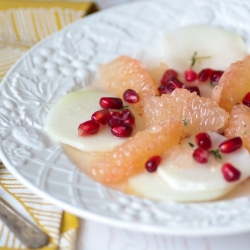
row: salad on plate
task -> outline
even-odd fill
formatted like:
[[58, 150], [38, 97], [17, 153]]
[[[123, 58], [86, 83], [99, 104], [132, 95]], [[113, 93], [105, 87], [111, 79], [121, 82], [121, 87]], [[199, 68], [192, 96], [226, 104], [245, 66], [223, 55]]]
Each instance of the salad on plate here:
[[125, 55], [121, 56], [106, 64], [100, 66], [95, 82], [90, 86], [78, 91], [67, 94], [50, 110], [46, 123], [47, 130], [51, 137], [62, 144], [67, 154], [78, 167], [95, 180], [128, 193], [156, 200], [167, 200], [183, 202], [216, 200], [224, 197], [250, 176], [250, 90], [248, 69], [250, 65], [250, 59], [245, 42], [238, 34], [216, 27], [201, 25], [192, 25], [173, 30], [163, 36], [162, 41], [163, 54], [159, 56], [157, 60], [153, 60], [151, 65]]

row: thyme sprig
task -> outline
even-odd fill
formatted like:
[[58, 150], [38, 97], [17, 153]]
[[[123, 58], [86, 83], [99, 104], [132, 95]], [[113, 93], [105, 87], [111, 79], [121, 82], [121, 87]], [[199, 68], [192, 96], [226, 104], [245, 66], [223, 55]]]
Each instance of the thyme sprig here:
[[190, 59], [190, 68], [193, 68], [197, 60], [202, 60], [211, 58], [211, 56], [203, 56], [199, 57], [198, 58], [197, 53], [196, 50]]

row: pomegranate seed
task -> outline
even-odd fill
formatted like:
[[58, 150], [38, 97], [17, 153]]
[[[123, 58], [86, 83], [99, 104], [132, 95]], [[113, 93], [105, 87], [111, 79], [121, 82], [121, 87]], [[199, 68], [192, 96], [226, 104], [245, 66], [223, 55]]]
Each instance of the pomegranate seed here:
[[108, 117], [112, 116], [111, 115], [109, 111], [105, 109], [104, 110], [100, 110], [93, 113], [91, 117], [91, 119], [96, 121], [97, 122], [98, 122], [103, 125], [105, 125], [107, 123]]
[[196, 144], [201, 148], [204, 149], [208, 150], [207, 149], [211, 148], [212, 144], [211, 137], [210, 138], [209, 134], [205, 133], [198, 133], [195, 137]]
[[167, 86], [173, 89], [179, 88], [183, 88], [184, 86], [185, 85], [176, 78], [174, 77], [172, 78], [168, 81]]
[[123, 107], [123, 103], [122, 99], [114, 97], [102, 97], [99, 102], [101, 107], [107, 109], [121, 109]]
[[216, 85], [217, 85], [221, 77], [224, 72], [225, 71], [213, 71], [210, 77], [211, 84]]
[[186, 81], [191, 82], [197, 79], [198, 77], [197, 73], [191, 69], [189, 69], [185, 71], [185, 77]]
[[167, 85], [168, 81], [172, 78], [174, 77], [177, 78], [178, 76], [177, 72], [175, 70], [171, 69], [170, 69], [166, 71], [163, 76], [161, 80], [162, 85]]
[[121, 119], [117, 118], [112, 118], [107, 120], [109, 121], [107, 122], [109, 126], [109, 127], [113, 128], [114, 127], [124, 124], [124, 123]]
[[159, 87], [158, 86], [158, 90], [160, 95], [165, 94], [171, 94], [174, 90], [175, 89], [168, 86], [162, 85]]
[[200, 92], [199, 87], [195, 86], [190, 86], [185, 88], [187, 89], [187, 90], [192, 93], [194, 92], [198, 93], [196, 94], [200, 96]]
[[197, 162], [201, 163], [205, 163], [207, 162], [209, 153], [208, 150], [207, 150], [200, 148], [196, 148], [198, 149], [194, 150], [193, 155], [193, 157]]
[[219, 145], [219, 150], [223, 153], [230, 153], [238, 149], [242, 146], [242, 139], [239, 137], [234, 137], [234, 138], [227, 140], [223, 142]]
[[122, 112], [118, 111], [113, 111], [115, 112], [112, 112], [111, 116], [112, 118], [116, 118], [117, 119], [122, 117]]
[[131, 103], [137, 103], [140, 99], [138, 93], [131, 89], [127, 89], [123, 94], [123, 98], [126, 102]]
[[113, 127], [111, 130], [112, 134], [117, 137], [128, 137], [132, 134], [133, 130], [132, 126], [128, 124], [121, 124], [123, 125], [118, 125]]
[[242, 101], [243, 104], [249, 107], [250, 107], [250, 92], [248, 92], [245, 96]]
[[232, 165], [229, 163], [225, 163], [224, 165], [223, 163], [222, 170], [221, 168], [224, 177], [226, 181], [231, 182], [239, 180], [241, 175], [241, 172]]
[[157, 155], [154, 156], [148, 159], [146, 163], [145, 162], [145, 167], [148, 172], [155, 172], [157, 170], [158, 166], [159, 165], [161, 161], [161, 157]]
[[208, 68], [204, 69], [198, 74], [198, 76], [199, 81], [205, 82], [206, 81], [209, 79], [210, 79], [211, 75], [213, 71], [212, 69]]
[[80, 124], [78, 128], [78, 134], [79, 136], [83, 136], [95, 134], [99, 131], [99, 127], [100, 127], [99, 123], [94, 120], [89, 120], [85, 122]]
[[128, 124], [133, 125], [135, 122], [135, 118], [132, 112], [128, 109], [124, 109], [122, 112], [122, 116], [121, 118], [124, 124]]

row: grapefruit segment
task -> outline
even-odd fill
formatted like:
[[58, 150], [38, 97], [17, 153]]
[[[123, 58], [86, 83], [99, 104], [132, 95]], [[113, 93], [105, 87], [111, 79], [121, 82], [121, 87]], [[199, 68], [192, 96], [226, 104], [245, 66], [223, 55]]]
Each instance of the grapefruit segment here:
[[233, 107], [230, 113], [230, 118], [229, 123], [227, 127], [224, 132], [225, 136], [229, 138], [233, 138], [238, 136], [242, 138], [243, 144], [250, 152], [250, 108], [242, 104], [240, 104]]
[[224, 108], [226, 111], [230, 111], [235, 104], [242, 103], [242, 100], [247, 93], [250, 92], [250, 55], [245, 57], [242, 61], [238, 61], [232, 64], [224, 73], [221, 77], [217, 86], [214, 87], [211, 98], [218, 103], [220, 107]]
[[146, 161], [151, 157], [155, 155], [161, 155], [168, 149], [178, 144], [182, 133], [182, 127], [180, 122], [174, 122], [164, 121], [156, 125], [151, 126], [143, 131], [138, 132], [134, 137], [131, 137], [125, 142], [123, 144], [116, 147], [111, 151], [107, 152], [91, 163], [91, 174], [93, 178], [103, 183], [114, 183], [120, 181], [125, 178], [141, 171], [144, 169]]
[[98, 85], [103, 88], [107, 91], [123, 99], [123, 92], [128, 89], [132, 89], [138, 93], [141, 99], [147, 96], [154, 96], [157, 92], [157, 88], [156, 84], [144, 67], [141, 62], [128, 56], [121, 56], [116, 59], [100, 67], [98, 81]]
[[210, 99], [198, 96], [196, 92], [191, 93], [184, 89], [176, 89], [170, 94], [164, 94], [160, 96], [156, 96], [146, 99], [144, 103], [143, 112], [144, 118], [147, 125], [157, 124], [166, 119], [174, 121], [182, 121], [183, 126], [183, 130], [186, 135], [194, 135], [198, 133], [203, 131], [222, 132], [226, 126], [228, 122], [229, 116], [227, 112], [218, 106], [218, 104]]

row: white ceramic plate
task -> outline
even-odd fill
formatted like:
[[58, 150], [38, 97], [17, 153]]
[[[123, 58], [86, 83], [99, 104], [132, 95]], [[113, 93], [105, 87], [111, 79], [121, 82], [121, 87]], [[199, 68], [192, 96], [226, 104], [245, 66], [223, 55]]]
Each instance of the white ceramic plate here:
[[250, 231], [250, 197], [245, 197], [217, 202], [181, 204], [173, 202], [157, 202], [128, 195], [108, 188], [91, 180], [77, 169], [65, 155], [60, 145], [51, 139], [47, 134], [44, 127], [44, 122], [49, 110], [63, 95], [74, 90], [78, 90], [89, 83], [93, 74], [99, 64], [107, 62], [116, 57], [123, 54], [130, 55], [139, 59], [145, 56], [145, 50], [154, 45], [164, 31], [183, 25], [198, 23], [220, 26], [237, 32], [243, 36], [249, 45], [250, 33], [250, 2], [201, 0], [200, 1], [171, 0], [162, 2], [140, 2], [121, 6], [92, 15], [69, 26], [40, 43], [22, 57], [12, 68], [2, 82], [0, 94], [0, 157], [5, 165], [21, 182], [40, 195], [64, 209], [81, 217], [117, 226], [140, 231], [178, 235], [218, 235]]

